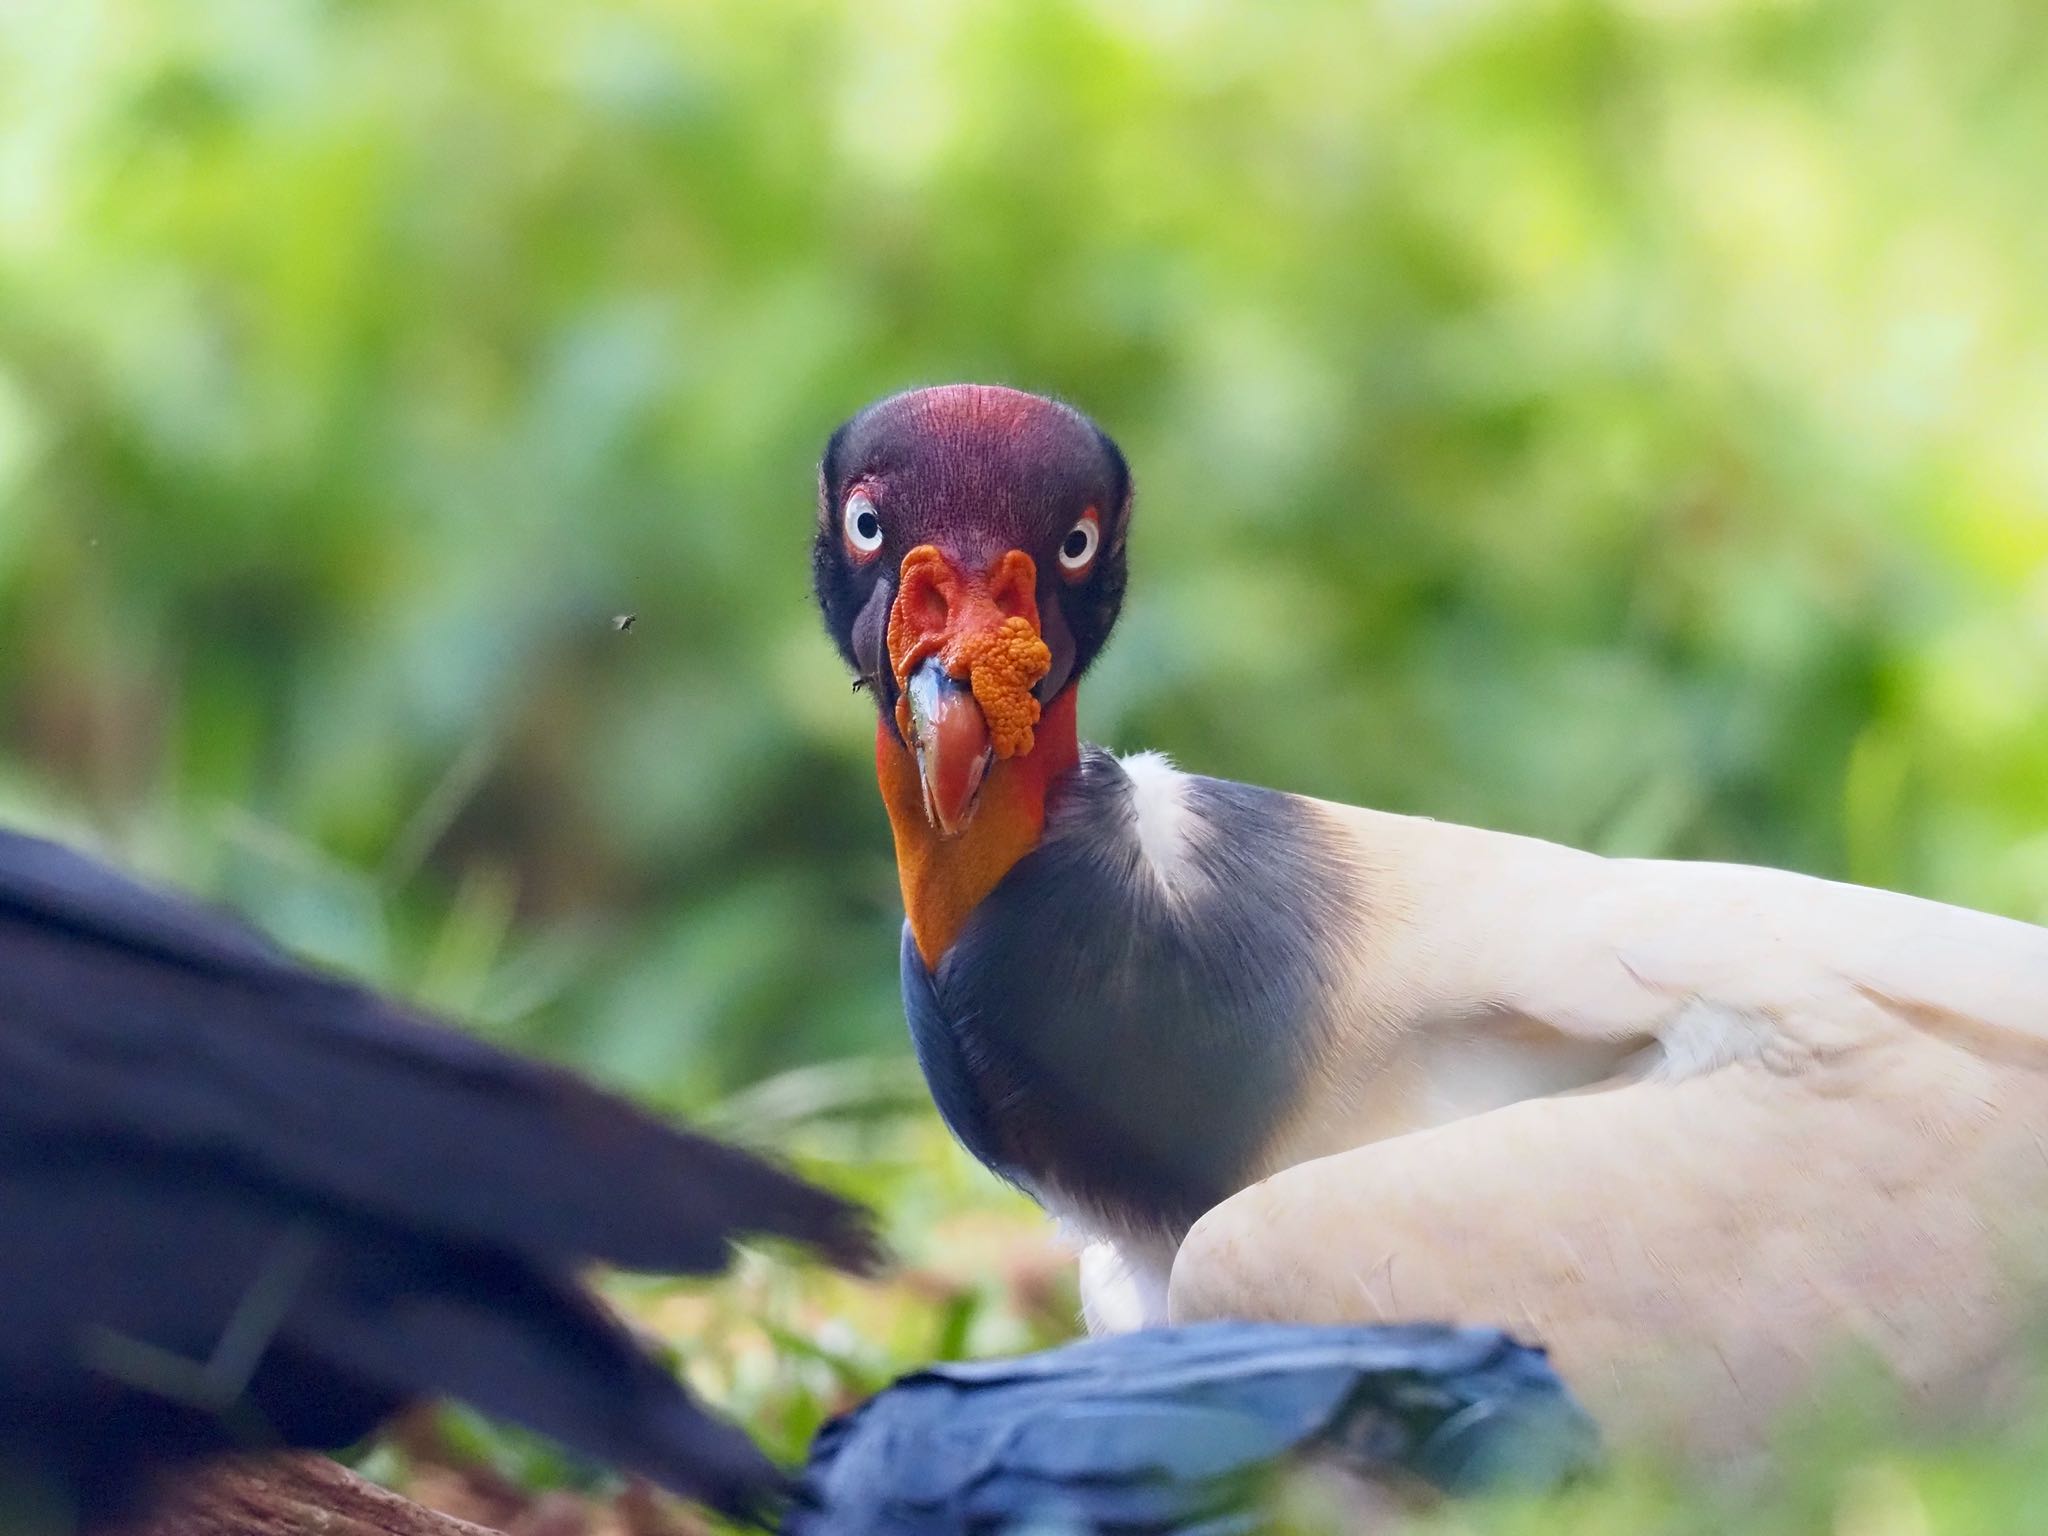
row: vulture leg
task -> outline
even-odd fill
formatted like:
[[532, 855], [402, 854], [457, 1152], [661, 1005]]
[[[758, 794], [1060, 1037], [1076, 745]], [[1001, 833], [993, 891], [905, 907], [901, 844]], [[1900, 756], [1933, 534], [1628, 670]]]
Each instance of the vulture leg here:
[[2002, 1362], [2047, 1291], [2048, 1073], [1911, 1030], [1784, 1072], [1750, 1061], [1675, 1082], [1651, 1078], [1512, 1106], [1290, 1167], [1218, 1205], [1196, 1223], [1177, 1256], [1169, 1294], [1173, 1319], [1494, 1322], [1549, 1349], [1560, 1372], [1617, 1440], [1704, 1457], [1748, 1449], [1855, 1360], [1876, 1361], [1909, 1404], [1930, 1407], [1994, 1399]]

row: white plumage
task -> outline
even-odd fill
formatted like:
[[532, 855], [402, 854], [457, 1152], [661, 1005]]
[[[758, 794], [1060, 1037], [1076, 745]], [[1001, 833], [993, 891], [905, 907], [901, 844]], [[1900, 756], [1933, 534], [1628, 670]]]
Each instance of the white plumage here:
[[1371, 896], [1343, 977], [1326, 1001], [1336, 1026], [1309, 1092], [1261, 1159], [1268, 1177], [1209, 1212], [1187, 1236], [1171, 1269], [1170, 1317], [1493, 1320], [1550, 1345], [1565, 1373], [1627, 1438], [1649, 1432], [1709, 1451], [1746, 1444], [1840, 1365], [1874, 1357], [1912, 1398], [1982, 1392], [2048, 1282], [2048, 929], [1910, 897], [1755, 867], [1601, 858], [1531, 839], [1308, 801], [1357, 863]]

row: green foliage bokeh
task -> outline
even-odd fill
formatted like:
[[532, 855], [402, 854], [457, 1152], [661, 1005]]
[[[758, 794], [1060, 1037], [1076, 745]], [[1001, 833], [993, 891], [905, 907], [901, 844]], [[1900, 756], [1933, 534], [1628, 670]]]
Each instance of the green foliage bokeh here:
[[896, 893], [868, 759], [872, 722], [819, 633], [805, 584], [815, 453], [838, 418], [902, 385], [971, 377], [1054, 391], [1092, 411], [1128, 450], [1140, 482], [1131, 607], [1083, 696], [1084, 731], [1204, 771], [1630, 852], [1768, 861], [2048, 918], [2048, 29], [2030, 6], [1879, 0], [1427, 0], [1261, 6], [1152, 0], [443, 0], [69, 0], [0, 14], [0, 809], [77, 832], [250, 909], [291, 941], [671, 1102], [701, 1104], [778, 1068], [904, 1047], [894, 996]]

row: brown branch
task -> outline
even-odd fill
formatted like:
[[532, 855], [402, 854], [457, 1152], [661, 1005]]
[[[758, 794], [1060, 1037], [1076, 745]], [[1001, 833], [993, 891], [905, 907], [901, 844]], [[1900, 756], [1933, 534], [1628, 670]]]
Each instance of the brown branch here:
[[459, 1520], [412, 1502], [362, 1478], [326, 1458], [312, 1455], [279, 1456], [219, 1463], [179, 1478], [150, 1517], [100, 1536], [497, 1536], [488, 1528]]

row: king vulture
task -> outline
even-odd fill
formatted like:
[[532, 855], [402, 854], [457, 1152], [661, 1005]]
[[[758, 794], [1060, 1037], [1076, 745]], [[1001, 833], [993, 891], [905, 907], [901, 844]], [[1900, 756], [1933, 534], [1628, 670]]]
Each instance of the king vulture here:
[[832, 639], [877, 706], [876, 765], [906, 908], [900, 979], [915, 1050], [939, 1109], [960, 1142], [1078, 1235], [1084, 1315], [1095, 1332], [1215, 1318], [1332, 1322], [1414, 1318], [1504, 1326], [1549, 1345], [1562, 1373], [1617, 1436], [1674, 1427], [1699, 1451], [1740, 1447], [1837, 1368], [1873, 1358], [1911, 1399], [1983, 1392], [2048, 1283], [2048, 931], [1996, 916], [1762, 867], [1598, 857], [1534, 839], [1336, 804], [1186, 772], [1154, 752], [1121, 757], [1079, 739], [1077, 687], [1110, 635], [1124, 594], [1133, 482], [1116, 444], [1078, 410], [1012, 389], [956, 385], [902, 393], [866, 408], [833, 434], [822, 458], [813, 583]]
[[179, 1466], [226, 1452], [349, 1445], [411, 1399], [449, 1396], [735, 1513], [760, 1512], [783, 1488], [780, 1473], [740, 1431], [711, 1417], [579, 1280], [592, 1263], [674, 1273], [715, 1273], [742, 1234], [788, 1238], [857, 1264], [871, 1253], [862, 1218], [843, 1202], [741, 1152], [678, 1130], [558, 1070], [522, 1061], [345, 982], [302, 968], [240, 924], [46, 841], [0, 832], [0, 1528], [69, 1528], [137, 1513]]

